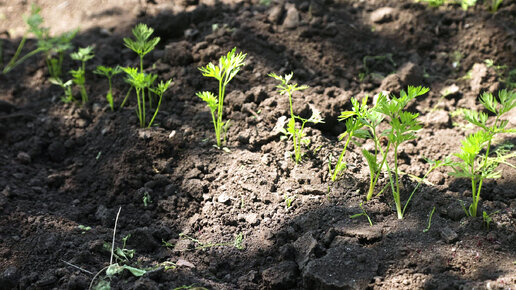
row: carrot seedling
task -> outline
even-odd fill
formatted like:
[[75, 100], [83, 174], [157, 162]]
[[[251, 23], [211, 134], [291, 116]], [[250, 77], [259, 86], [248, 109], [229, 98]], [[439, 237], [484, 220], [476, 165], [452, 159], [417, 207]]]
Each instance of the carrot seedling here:
[[386, 116], [389, 127], [382, 134], [388, 139], [387, 150], [392, 146], [394, 158], [394, 171], [391, 173], [388, 162], [386, 162], [387, 170], [396, 207], [398, 219], [402, 219], [403, 215], [402, 206], [400, 198], [400, 191], [398, 161], [399, 147], [403, 142], [409, 141], [417, 138], [415, 133], [423, 127], [417, 119], [419, 113], [411, 113], [404, 110], [408, 103], [415, 98], [428, 92], [430, 90], [421, 86], [417, 87], [409, 86], [407, 92], [402, 90], [399, 97], [391, 96], [390, 100], [382, 94], [379, 99], [376, 110]]
[[[312, 115], [309, 119], [305, 119], [299, 116], [294, 114], [292, 96], [293, 92], [303, 90], [308, 88], [308, 86], [300, 86], [296, 83], [289, 83], [294, 73], [287, 74], [283, 76], [279, 76], [272, 72], [269, 76], [281, 82], [276, 87], [278, 88], [278, 92], [282, 95], [287, 95], [289, 99], [290, 119], [287, 125], [287, 129], [283, 129], [282, 132], [286, 135], [292, 137], [294, 145], [294, 159], [296, 163], [300, 162], [303, 156], [301, 149], [301, 144], [309, 144], [310, 140], [308, 139], [303, 131], [306, 123], [311, 123], [315, 124], [324, 122], [320, 115], [319, 111], [312, 109]], [[301, 122], [301, 127], [296, 126], [296, 119]]]
[[159, 97], [159, 100], [153, 116], [151, 120], [148, 125], [148, 127], [151, 127], [156, 117], [160, 107], [162, 100], [164, 94], [169, 87], [172, 82], [171, 78], [170, 80], [169, 80], [165, 82], [161, 81], [158, 85], [157, 87], [149, 89], [152, 91], [150, 92], [152, 92]]
[[362, 201], [359, 205], [359, 206], [362, 211], [361, 213], [355, 214], [348, 217], [352, 219], [357, 218], [361, 216], [365, 216], [368, 220], [369, 223], [372, 228], [373, 224], [373, 223], [371, 219], [363, 207], [363, 203]]
[[81, 61], [81, 66], [76, 70], [71, 70], [70, 72], [73, 78], [73, 82], [79, 87], [82, 101], [82, 105], [88, 102], [88, 97], [87, 92], [85, 86], [85, 66], [86, 62], [94, 57], [93, 49], [92, 45], [84, 48], [79, 48], [77, 52], [71, 53], [70, 56], [73, 60]]
[[486, 109], [495, 115], [494, 122], [488, 122], [489, 117], [486, 113], [469, 110], [463, 110], [464, 117], [467, 121], [480, 128], [480, 130], [467, 136], [462, 142], [460, 152], [455, 154], [460, 160], [451, 165], [453, 171], [448, 174], [461, 178], [468, 178], [471, 180], [472, 192], [472, 202], [468, 209], [465, 211], [468, 216], [477, 217], [477, 210], [484, 179], [501, 178], [501, 172], [495, 170], [500, 163], [504, 163], [506, 159], [514, 155], [498, 150], [495, 157], [490, 157], [491, 147], [495, 136], [501, 133], [516, 133], [516, 129], [507, 129], [508, 121], [500, 118], [512, 109], [516, 107], [516, 92], [509, 92], [505, 89], [498, 92], [498, 100], [490, 93], [486, 92], [481, 96], [480, 101]]
[[221, 56], [219, 60], [219, 64], [216, 66], [211, 62], [204, 67], [199, 68], [203, 76], [215, 78], [219, 83], [218, 98], [212, 93], [208, 91], [198, 92], [196, 95], [204, 101], [206, 102], [211, 112], [213, 125], [214, 125], [216, 138], [216, 148], [222, 148], [222, 143], [226, 143], [226, 132], [229, 121], [225, 122], [223, 120], [223, 104], [225, 95], [226, 87], [229, 83], [236, 75], [245, 64], [244, 60], [245, 60], [247, 54], [240, 53], [236, 54], [236, 47], [225, 55]]
[[430, 230], [432, 218], [435, 211], [436, 207], [434, 206], [431, 212], [430, 211], [427, 227], [422, 231], [425, 233], [429, 231]]
[[65, 95], [61, 97], [61, 100], [65, 103], [69, 103], [75, 101], [75, 99], [73, 96], [72, 90], [71, 86], [73, 82], [72, 80], [68, 80], [67, 82], [63, 82], [60, 78], [50, 78], [49, 80], [52, 84], [60, 86], [63, 90]]
[[[351, 99], [352, 105], [352, 111], [346, 111], [342, 112], [338, 119], [340, 121], [345, 121], [346, 127], [346, 131], [338, 137], [340, 142], [346, 137], [346, 141], [343, 149], [336, 162], [334, 169], [332, 171], [332, 157], [330, 154], [330, 159], [328, 164], [332, 183], [336, 181], [340, 176], [347, 166], [346, 162], [343, 160], [348, 146], [354, 137], [361, 138], [367, 138], [371, 136], [367, 129], [362, 128], [367, 127], [368, 123], [367, 118], [372, 119], [372, 113], [371, 109], [368, 109], [367, 104], [368, 97], [367, 96], [360, 102], [354, 98]], [[380, 123], [381, 119], [379, 119]]]
[[[332, 175], [332, 181], [335, 181], [340, 175], [342, 170], [346, 168], [346, 164], [342, 161], [348, 144], [353, 137], [361, 139], [371, 139], [374, 143], [374, 154], [365, 149], [361, 150], [362, 154], [366, 160], [370, 173], [370, 180], [368, 192], [366, 196], [367, 201], [373, 198], [374, 190], [384, 167], [390, 147], [382, 148], [380, 139], [382, 138], [378, 130], [378, 126], [384, 120], [384, 116], [376, 110], [376, 107], [368, 108], [367, 103], [368, 98], [366, 97], [360, 102], [354, 98], [351, 99], [353, 107], [352, 111], [343, 111], [339, 117], [340, 122], [345, 120], [347, 130], [343, 137], [348, 136], [345, 146], [335, 166], [335, 169]], [[382, 98], [382, 93], [379, 98]]]
[[114, 68], [104, 66], [100, 65], [93, 71], [96, 74], [105, 76], [108, 80], [108, 84], [109, 86], [108, 91], [106, 95], [106, 100], [107, 100], [112, 111], [114, 110], [114, 102], [112, 92], [112, 77], [122, 72], [122, 70], [118, 65]]
[[[159, 43], [160, 39], [159, 37], [150, 38], [154, 32], [154, 29], [145, 24], [141, 23], [135, 26], [132, 30], [133, 35], [135, 39], [128, 38], [124, 38], [124, 45], [135, 52], [139, 57], [139, 72], [143, 74], [143, 60], [144, 56], [154, 50], [156, 46]], [[145, 90], [149, 90], [152, 83], [147, 86], [140, 89], [141, 100], [145, 105]], [[136, 87], [132, 85], [128, 91], [121, 105], [122, 108], [125, 104], [133, 88], [136, 89]], [[149, 107], [152, 108], [152, 95], [148, 92]], [[131, 83], [129, 75], [126, 81]], [[146, 116], [143, 116], [144, 121]]]

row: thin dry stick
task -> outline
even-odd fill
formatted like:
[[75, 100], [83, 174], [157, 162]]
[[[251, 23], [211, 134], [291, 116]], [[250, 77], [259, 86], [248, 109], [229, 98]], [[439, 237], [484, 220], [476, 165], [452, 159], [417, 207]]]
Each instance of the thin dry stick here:
[[118, 221], [119, 215], [121, 211], [121, 207], [120, 207], [116, 216], [114, 228], [113, 233], [112, 245], [110, 261], [110, 265], [103, 268], [98, 272], [95, 275], [91, 281], [88, 289], [91, 290], [94, 282], [98, 275], [99, 275], [105, 270], [109, 268], [112, 264], [114, 252], [114, 248], [116, 232], [117, 223]]
[[66, 261], [61, 259], [62, 262], [70, 266], [82, 271], [91, 275], [93, 275], [95, 274], [91, 272], [80, 267], [70, 263]]
[[116, 234], [116, 229], [119, 216], [119, 215], [121, 211], [121, 207], [120, 207], [116, 217], [115, 222], [113, 234], [112, 245], [110, 261], [110, 265], [112, 265], [114, 253], [115, 238]]

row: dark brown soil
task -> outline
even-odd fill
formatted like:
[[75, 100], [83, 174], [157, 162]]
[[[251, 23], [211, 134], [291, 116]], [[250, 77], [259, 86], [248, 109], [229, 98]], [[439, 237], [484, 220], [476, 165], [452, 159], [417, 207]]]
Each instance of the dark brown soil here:
[[[278, 1], [266, 5], [257, 0], [105, 1], [38, 1], [52, 33], [56, 34], [81, 25], [74, 47], [95, 45], [96, 57], [86, 65], [89, 72], [99, 65], [137, 65], [137, 56], [122, 45], [135, 23], [144, 22], [155, 28], [162, 41], [154, 52], [146, 56], [146, 67], [161, 78], [175, 80], [165, 98], [154, 128], [139, 130], [133, 100], [124, 108], [111, 112], [104, 97], [108, 82], [91, 72], [86, 75], [91, 101], [84, 106], [60, 102], [61, 89], [50, 84], [43, 57], [37, 55], [0, 79], [0, 289], [87, 289], [95, 273], [109, 265], [110, 253], [103, 245], [111, 242], [116, 214], [121, 206], [115, 245], [122, 248], [122, 238], [128, 236], [126, 248], [136, 252], [126, 265], [148, 270], [142, 277], [134, 277], [127, 271], [110, 279], [112, 289], [172, 289], [183, 286], [229, 289], [516, 289], [516, 170], [502, 165], [503, 177], [486, 183], [479, 210], [495, 214], [488, 230], [480, 218], [466, 218], [458, 200], [470, 201], [470, 182], [448, 176], [449, 167], [436, 170], [416, 194], [403, 220], [397, 220], [390, 191], [363, 204], [374, 225], [370, 226], [365, 217], [348, 218], [358, 212], [368, 187], [368, 168], [357, 147], [351, 147], [346, 157], [349, 167], [340, 181], [330, 185], [327, 168], [328, 158], [339, 154], [344, 144], [337, 139], [346, 127], [336, 117], [350, 106], [350, 98], [390, 91], [396, 94], [408, 85], [425, 85], [432, 91], [410, 105], [410, 110], [420, 113], [424, 126], [415, 141], [402, 145], [401, 171], [422, 177], [428, 167], [423, 158], [439, 159], [458, 151], [461, 139], [473, 130], [455, 112], [461, 108], [479, 108], [477, 98], [482, 91], [496, 91], [511, 85], [499, 72], [483, 63], [487, 58], [507, 67], [506, 72], [516, 67], [516, 0], [505, 0], [497, 14], [488, 12], [482, 2], [465, 12], [457, 4], [431, 9], [420, 3], [393, 0], [349, 1], [342, 0]], [[226, 152], [212, 147], [214, 136], [209, 110], [195, 94], [199, 90], [215, 89], [215, 81], [202, 77], [198, 69], [236, 46], [247, 54], [247, 64], [228, 87], [224, 117], [232, 120]], [[311, 105], [321, 111], [326, 123], [305, 129], [312, 142], [303, 162], [296, 165], [286, 152], [294, 149], [274, 129], [280, 117], [288, 115], [288, 99], [275, 91], [275, 82], [266, 74], [294, 72], [295, 81], [311, 88], [293, 96], [296, 113], [309, 116]], [[28, 1], [0, 1], [0, 10], [4, 63], [12, 56], [24, 30], [22, 15], [30, 10]], [[114, 79], [115, 102], [119, 105], [128, 87], [120, 77]], [[406, 193], [417, 184], [406, 176], [402, 178]], [[456, 92], [441, 99], [443, 89], [456, 84]], [[429, 232], [424, 232], [431, 210], [436, 207]], [[510, 127], [516, 127], [516, 110], [509, 113]], [[66, 58], [64, 72], [78, 65]], [[241, 233], [243, 250], [234, 246], [234, 241]], [[291, 209], [286, 207], [285, 196], [294, 198]], [[146, 207], [142, 199], [146, 194], [151, 200]], [[29, 39], [27, 48], [35, 47], [35, 40]], [[93, 283], [106, 278], [103, 271]], [[506, 136], [508, 142], [516, 143], [515, 137]]]

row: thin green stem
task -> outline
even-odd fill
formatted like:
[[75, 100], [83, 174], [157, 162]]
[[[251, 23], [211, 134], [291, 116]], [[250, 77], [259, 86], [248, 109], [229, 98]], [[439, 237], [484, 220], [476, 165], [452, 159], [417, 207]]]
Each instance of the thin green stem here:
[[142, 118], [141, 126], [142, 128], [145, 127], [146, 117], [145, 110], [146, 112], [145, 101], [145, 88], [142, 88], [141, 91], [142, 110], [141, 110], [143, 115]]
[[10, 65], [9, 64], [4, 68], [3, 73], [5, 74], [12, 70], [15, 67], [22, 63], [27, 59], [32, 56], [44, 50], [40, 48], [38, 48], [28, 53], [16, 61], [14, 64]]
[[395, 176], [396, 188], [396, 192], [393, 192], [394, 200], [395, 200], [398, 219], [403, 219], [403, 213], [401, 209], [400, 192], [399, 184], [398, 163], [398, 148], [399, 144], [396, 143], [394, 149], [394, 160], [395, 170], [394, 172]]
[[140, 95], [140, 89], [136, 88], [135, 88], [137, 96], [137, 113], [140, 123], [140, 127], [144, 127], [142, 116], [141, 108]]
[[335, 165], [335, 170], [332, 176], [332, 181], [335, 181], [340, 170], [339, 166], [341, 163], [344, 157], [348, 145], [350, 141], [353, 136], [353, 132], [352, 130], [349, 134], [342, 152], [341, 153], [337, 162], [336, 167]]
[[158, 112], [161, 104], [163, 94], [159, 95], [159, 101], [157, 105], [156, 109], [152, 118], [148, 126], [150, 128], [153, 123], [154, 120], [157, 115]]
[[4, 74], [11, 70], [10, 69], [7, 71], [5, 70], [14, 64], [18, 58], [23, 48], [26, 41], [26, 36], [25, 34], [20, 42], [20, 43], [15, 52], [15, 53], [9, 62], [6, 66], [3, 71]]
[[127, 92], [125, 97], [121, 105], [120, 104], [120, 108], [123, 108], [126, 102], [127, 101], [131, 91], [133, 89], [133, 85], [132, 87], [131, 85]]
[[418, 183], [411, 193], [403, 208], [402, 215], [404, 216], [406, 210], [408, 205], [410, 202], [414, 194], [417, 190], [419, 187], [430, 173], [437, 168], [441, 166], [438, 165], [434, 165], [426, 172], [422, 179], [420, 179]]

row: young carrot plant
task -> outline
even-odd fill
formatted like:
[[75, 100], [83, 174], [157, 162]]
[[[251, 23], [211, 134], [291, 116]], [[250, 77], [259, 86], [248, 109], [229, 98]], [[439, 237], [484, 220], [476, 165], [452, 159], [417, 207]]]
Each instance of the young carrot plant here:
[[212, 121], [214, 125], [216, 138], [216, 145], [220, 150], [222, 143], [226, 143], [226, 136], [224, 128], [227, 128], [228, 121], [223, 123], [223, 104], [225, 95], [226, 87], [229, 83], [236, 75], [245, 64], [245, 59], [247, 54], [240, 53], [236, 54], [236, 46], [225, 56], [220, 57], [218, 66], [216, 66], [211, 62], [204, 67], [199, 68], [203, 76], [215, 78], [219, 83], [218, 98], [212, 93], [208, 91], [198, 92], [196, 95], [204, 101], [206, 102], [211, 112], [212, 117]]
[[338, 137], [340, 142], [346, 137], [346, 141], [343, 149], [337, 161], [333, 170], [332, 169], [332, 156], [330, 155], [328, 166], [332, 182], [336, 181], [340, 176], [347, 166], [346, 162], [343, 160], [348, 146], [354, 137], [363, 138], [370, 136], [367, 129], [363, 129], [366, 125], [367, 119], [367, 115], [371, 113], [367, 106], [368, 97], [367, 96], [360, 102], [354, 98], [351, 99], [352, 105], [352, 111], [346, 111], [342, 112], [338, 119], [340, 121], [345, 121], [346, 127], [346, 131]]
[[[340, 171], [344, 169], [345, 165], [342, 160], [349, 141], [353, 137], [364, 139], [371, 139], [374, 143], [374, 154], [365, 149], [360, 150], [367, 162], [370, 173], [370, 182], [368, 192], [366, 196], [367, 201], [373, 198], [374, 190], [384, 167], [390, 147], [382, 148], [381, 141], [381, 137], [378, 131], [378, 126], [384, 120], [384, 116], [380, 113], [376, 111], [376, 107], [368, 108], [367, 103], [367, 97], [360, 102], [352, 97], [353, 111], [343, 111], [339, 117], [340, 121], [346, 120], [347, 133], [345, 133], [348, 137], [345, 147], [335, 166], [335, 170], [332, 175], [332, 181], [334, 181], [339, 177]], [[380, 93], [380, 98], [383, 96]]]
[[[304, 128], [307, 122], [315, 124], [324, 122], [320, 115], [320, 112], [312, 108], [312, 115], [309, 119], [305, 119], [299, 116], [294, 114], [292, 98], [293, 92], [303, 90], [308, 88], [308, 86], [300, 86], [296, 83], [289, 84], [290, 80], [292, 79], [293, 73], [287, 74], [283, 76], [279, 76], [274, 73], [268, 75], [281, 83], [275, 87], [278, 87], [278, 92], [282, 95], [287, 95], [289, 99], [290, 118], [286, 129], [283, 129], [283, 133], [288, 136], [291, 136], [293, 140], [294, 150], [294, 159], [296, 163], [300, 162], [303, 156], [301, 149], [301, 144], [309, 144], [310, 140], [305, 137]], [[301, 123], [300, 127], [296, 127], [296, 119], [300, 121]]]
[[68, 80], [67, 82], [63, 82], [60, 78], [51, 78], [49, 79], [52, 84], [60, 86], [63, 90], [65, 95], [61, 97], [61, 100], [65, 103], [69, 103], [75, 101], [75, 99], [73, 96], [72, 90], [71, 86], [73, 82], [72, 80]]
[[84, 48], [79, 48], [77, 52], [70, 54], [70, 57], [74, 60], [81, 61], [81, 66], [76, 70], [71, 70], [70, 72], [73, 78], [73, 82], [79, 87], [82, 100], [82, 104], [88, 103], [88, 97], [87, 92], [85, 86], [85, 66], [86, 62], [94, 57], [93, 49], [92, 45]]
[[159, 97], [159, 100], [153, 116], [151, 120], [148, 125], [148, 127], [151, 127], [156, 117], [160, 107], [162, 100], [164, 94], [169, 87], [172, 82], [171, 78], [170, 80], [169, 80], [165, 82], [161, 81], [158, 85], [157, 87], [149, 89], [152, 91], [150, 92], [152, 92]]
[[[154, 32], [153, 28], [149, 27], [145, 24], [140, 23], [135, 26], [132, 30], [133, 35], [135, 39], [128, 38], [124, 38], [124, 45], [132, 50], [139, 55], [139, 65], [140, 73], [143, 73], [143, 60], [144, 56], [154, 50], [156, 46], [159, 43], [160, 39], [159, 37], [150, 38]], [[131, 86], [126, 95], [121, 105], [122, 108], [125, 104], [134, 86]], [[150, 86], [141, 89], [141, 98], [143, 102], [145, 98], [145, 90], [150, 88]], [[147, 95], [149, 100], [149, 107], [153, 108], [152, 107], [152, 96], [149, 91]], [[131, 83], [128, 76], [127, 82]]]
[[106, 98], [112, 111], [114, 110], [114, 102], [112, 92], [112, 77], [122, 72], [122, 70], [119, 66], [113, 67], [115, 68], [99, 65], [93, 72], [96, 74], [105, 76], [108, 80], [108, 84], [109, 86], [108, 91], [106, 95]]
[[486, 109], [495, 115], [494, 121], [490, 122], [488, 115], [486, 113], [469, 110], [463, 110], [464, 117], [467, 121], [480, 128], [480, 130], [467, 136], [463, 141], [459, 153], [455, 154], [460, 160], [451, 165], [453, 171], [448, 174], [461, 178], [468, 178], [471, 180], [472, 192], [472, 203], [466, 211], [467, 216], [476, 217], [483, 183], [484, 179], [497, 178], [501, 177], [501, 172], [495, 170], [502, 161], [503, 163], [506, 158], [505, 154], [498, 153], [496, 157], [490, 157], [491, 149], [495, 136], [502, 133], [516, 133], [516, 129], [507, 129], [508, 121], [500, 118], [512, 109], [516, 107], [516, 92], [509, 92], [505, 89], [498, 92], [498, 100], [490, 93], [485, 93], [481, 96], [480, 101]]
[[392, 96], [390, 100], [383, 95], [379, 98], [376, 110], [386, 116], [389, 127], [382, 134], [387, 137], [388, 142], [387, 149], [392, 147], [394, 156], [394, 171], [391, 173], [388, 162], [386, 164], [396, 208], [398, 219], [402, 219], [403, 215], [402, 206], [400, 198], [400, 191], [398, 161], [399, 146], [404, 142], [418, 138], [414, 134], [422, 128], [421, 124], [417, 119], [419, 113], [411, 113], [404, 110], [407, 104], [418, 96], [422, 95], [428, 92], [429, 88], [419, 87], [415, 87], [409, 86], [407, 92], [402, 90], [399, 97]]

